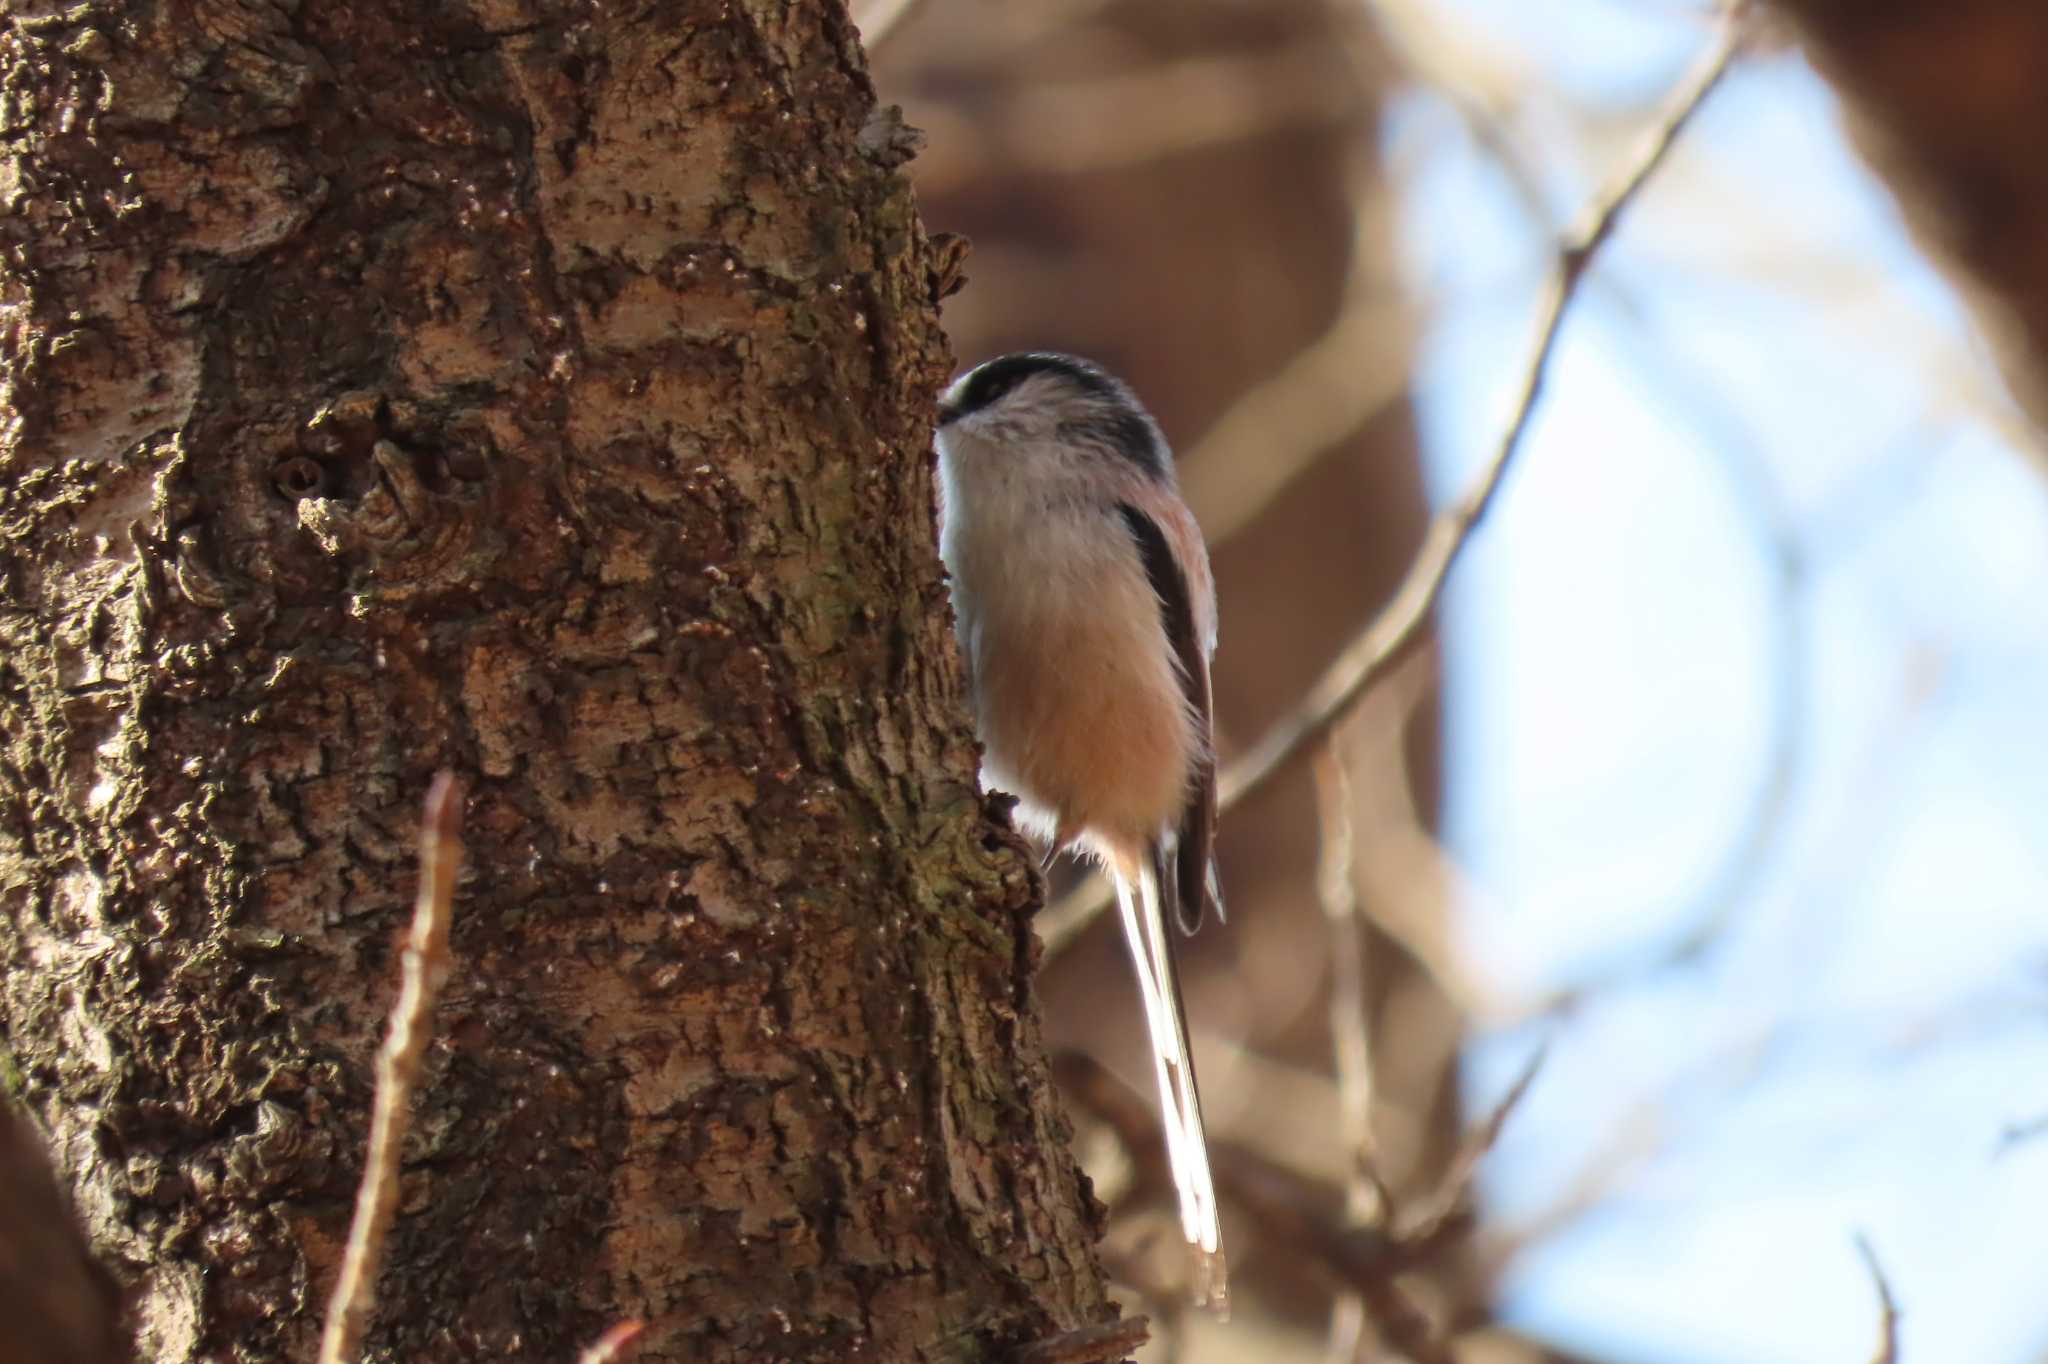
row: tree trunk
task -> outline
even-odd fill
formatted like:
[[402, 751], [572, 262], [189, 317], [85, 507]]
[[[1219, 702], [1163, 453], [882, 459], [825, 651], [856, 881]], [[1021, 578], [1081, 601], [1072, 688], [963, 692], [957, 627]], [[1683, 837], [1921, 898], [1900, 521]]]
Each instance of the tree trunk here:
[[1071, 1163], [1030, 1011], [1030, 867], [982, 809], [932, 539], [928, 399], [948, 367], [932, 304], [934, 262], [901, 175], [909, 135], [876, 108], [856, 41], [837, 3], [243, 5], [132, 3], [17, 6], [6, 34], [0, 549], [0, 886], [8, 918], [0, 1008], [21, 1094], [48, 1130], [96, 1245], [131, 1287], [144, 1358], [310, 1359], [359, 1172], [370, 1065], [412, 880], [412, 823], [431, 772], [451, 767], [470, 788], [452, 978], [420, 1098], [372, 1354], [386, 1359], [566, 1359], [613, 1320], [644, 1316], [643, 1359], [958, 1360], [1105, 1316], [1092, 1204]]
[[1850, 99], [1859, 147], [1893, 186], [1921, 238], [1959, 263], [1979, 321], [1994, 341], [2009, 382], [2036, 422], [2048, 427], [2048, 161], [2040, 153], [2040, 131], [2048, 121], [2048, 85], [2040, 78], [2048, 59], [2048, 9], [2036, 0], [1952, 0], [1948, 3], [1857, 0], [1778, 0], [1780, 8], [1797, 19], [1817, 64]]

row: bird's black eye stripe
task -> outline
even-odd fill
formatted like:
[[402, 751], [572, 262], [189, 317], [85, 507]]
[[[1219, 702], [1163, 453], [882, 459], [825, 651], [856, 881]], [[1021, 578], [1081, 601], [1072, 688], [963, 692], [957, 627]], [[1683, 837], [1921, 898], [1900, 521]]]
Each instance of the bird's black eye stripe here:
[[1029, 356], [1008, 356], [977, 368], [970, 376], [961, 393], [960, 406], [965, 411], [977, 411], [992, 405], [1006, 395], [1031, 374], [1041, 372], [1043, 367], [1029, 364]]
[[940, 413], [942, 425], [993, 405], [1034, 374], [1058, 373], [1088, 393], [1100, 396], [1115, 396], [1118, 388], [1117, 382], [1092, 365], [1075, 357], [1047, 352], [1023, 352], [1005, 355], [985, 363], [970, 373], [956, 400], [943, 406]]

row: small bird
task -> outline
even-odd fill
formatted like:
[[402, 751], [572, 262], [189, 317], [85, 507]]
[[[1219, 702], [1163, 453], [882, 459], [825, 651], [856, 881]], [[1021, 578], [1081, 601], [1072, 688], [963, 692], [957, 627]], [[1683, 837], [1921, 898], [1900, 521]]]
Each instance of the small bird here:
[[1218, 625], [1213, 580], [1201, 531], [1178, 492], [1171, 453], [1156, 423], [1124, 384], [1087, 361], [1055, 353], [1015, 353], [988, 361], [955, 380], [940, 400], [937, 444], [941, 494], [941, 545], [984, 752], [983, 783], [1018, 796], [1020, 824], [1049, 844], [1048, 859], [1067, 848], [1093, 855], [1111, 874], [1146, 1013], [1163, 1112], [1165, 1140], [1185, 1237], [1199, 1252], [1196, 1301], [1222, 1311], [1228, 1299], [1216, 1199], [1167, 915], [1192, 934], [1210, 910], [1223, 918], [1212, 853], [1217, 812], [1210, 669]]

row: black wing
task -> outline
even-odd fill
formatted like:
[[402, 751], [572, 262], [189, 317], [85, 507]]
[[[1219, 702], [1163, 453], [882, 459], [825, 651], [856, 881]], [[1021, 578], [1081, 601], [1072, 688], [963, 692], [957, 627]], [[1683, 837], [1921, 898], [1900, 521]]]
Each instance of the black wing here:
[[1177, 839], [1173, 866], [1167, 866], [1163, 857], [1157, 859], [1163, 896], [1174, 908], [1182, 930], [1191, 934], [1201, 925], [1206, 905], [1214, 902], [1221, 917], [1211, 870], [1216, 819], [1216, 773], [1213, 752], [1208, 742], [1212, 724], [1212, 700], [1205, 648], [1198, 631], [1189, 588], [1161, 528], [1150, 516], [1129, 503], [1117, 506], [1136, 545], [1150, 584], [1159, 600], [1164, 629], [1177, 661], [1190, 709], [1198, 718], [1203, 742]]

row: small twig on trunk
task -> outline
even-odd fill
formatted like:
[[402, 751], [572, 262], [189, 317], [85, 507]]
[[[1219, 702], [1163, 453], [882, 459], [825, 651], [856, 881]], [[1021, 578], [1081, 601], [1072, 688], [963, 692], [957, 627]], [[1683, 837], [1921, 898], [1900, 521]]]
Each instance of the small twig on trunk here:
[[1105, 1324], [1076, 1329], [1023, 1346], [1012, 1357], [1015, 1364], [1110, 1364], [1124, 1359], [1150, 1338], [1148, 1318], [1137, 1315]]
[[637, 1320], [627, 1320], [614, 1325], [580, 1354], [577, 1364], [614, 1364], [642, 1333], [645, 1323]]
[[401, 954], [402, 984], [377, 1061], [377, 1077], [368, 1150], [342, 1266], [329, 1307], [318, 1358], [320, 1364], [348, 1364], [355, 1359], [374, 1303], [377, 1272], [397, 1204], [401, 1148], [410, 1120], [410, 1100], [430, 1036], [432, 1010], [449, 964], [448, 939], [451, 903], [461, 856], [459, 836], [460, 788], [452, 775], [444, 772], [436, 776], [427, 796], [420, 836], [420, 880], [410, 932]]

